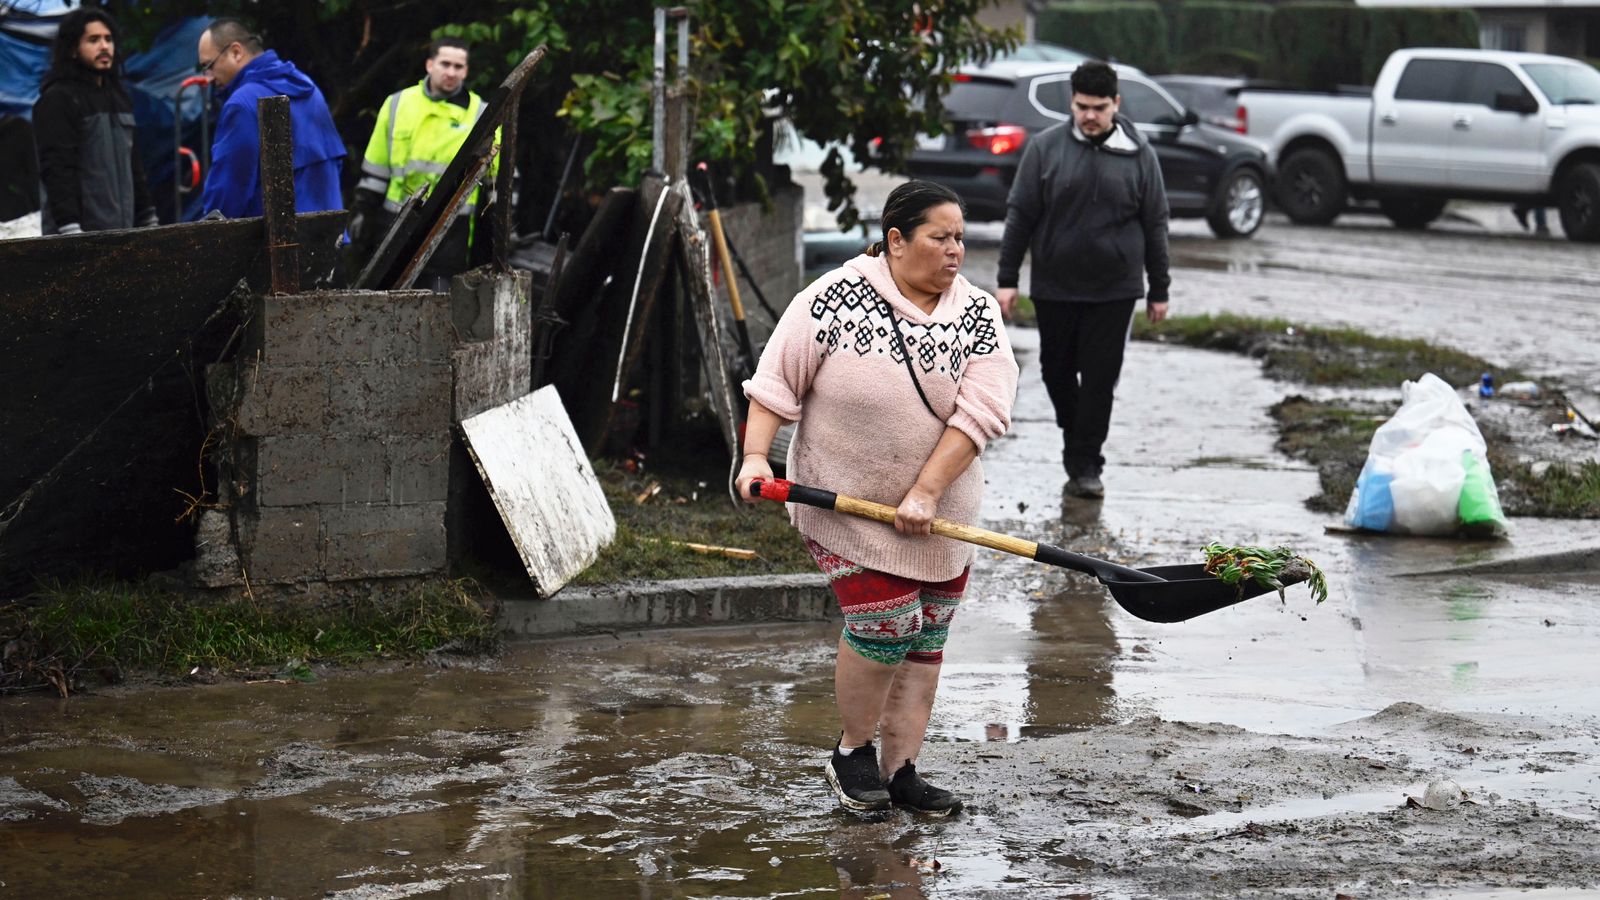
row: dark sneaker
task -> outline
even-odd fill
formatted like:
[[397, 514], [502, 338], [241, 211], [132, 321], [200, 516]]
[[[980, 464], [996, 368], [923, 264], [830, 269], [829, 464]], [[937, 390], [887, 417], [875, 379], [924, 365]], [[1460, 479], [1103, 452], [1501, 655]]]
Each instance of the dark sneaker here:
[[1104, 486], [1098, 474], [1093, 471], [1069, 476], [1067, 487], [1069, 492], [1074, 496], [1082, 498], [1103, 498], [1105, 493]]
[[878, 766], [876, 748], [870, 742], [847, 755], [841, 754], [837, 745], [825, 769], [827, 778], [842, 805], [853, 810], [864, 811], [881, 810], [890, 807], [890, 796], [882, 781]]
[[922, 779], [916, 771], [914, 764], [907, 761], [894, 775], [888, 784], [888, 794], [894, 804], [929, 816], [943, 817], [962, 810], [963, 802], [949, 791], [932, 786]]

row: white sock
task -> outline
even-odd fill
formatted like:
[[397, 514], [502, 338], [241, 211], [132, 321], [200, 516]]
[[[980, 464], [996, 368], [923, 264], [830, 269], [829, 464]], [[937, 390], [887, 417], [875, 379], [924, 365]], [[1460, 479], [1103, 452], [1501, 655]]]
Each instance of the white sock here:
[[855, 747], [845, 747], [841, 742], [838, 748], [839, 755], [849, 756], [856, 750], [860, 748], [866, 744]]

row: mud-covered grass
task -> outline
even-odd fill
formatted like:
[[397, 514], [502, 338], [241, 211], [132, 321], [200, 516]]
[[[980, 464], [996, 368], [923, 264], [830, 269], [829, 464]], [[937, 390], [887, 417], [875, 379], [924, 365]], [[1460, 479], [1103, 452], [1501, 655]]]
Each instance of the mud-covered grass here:
[[1262, 360], [1264, 373], [1273, 378], [1318, 386], [1363, 387], [1394, 387], [1430, 371], [1452, 385], [1475, 384], [1484, 371], [1492, 371], [1501, 383], [1526, 380], [1521, 372], [1495, 366], [1475, 356], [1423, 341], [1371, 335], [1357, 330], [1309, 327], [1277, 319], [1263, 319], [1223, 314], [1196, 316], [1175, 316], [1153, 326], [1142, 314], [1134, 317], [1133, 338], [1244, 354]]
[[[1265, 374], [1277, 379], [1322, 387], [1394, 388], [1429, 371], [1455, 386], [1475, 384], [1484, 371], [1492, 371], [1501, 384], [1528, 379], [1519, 371], [1495, 366], [1480, 358], [1423, 341], [1376, 336], [1356, 330], [1308, 327], [1278, 319], [1259, 319], [1225, 314], [1171, 318], [1152, 326], [1142, 315], [1134, 318], [1134, 338], [1245, 354], [1261, 360]], [[1536, 420], [1541, 411], [1559, 419], [1564, 406], [1544, 384], [1539, 401], [1508, 406], [1524, 413], [1518, 426], [1502, 410], [1487, 420], [1475, 409], [1506, 515], [1566, 518], [1600, 518], [1600, 462], [1548, 446], [1548, 423]], [[1364, 464], [1373, 432], [1398, 409], [1398, 403], [1353, 399], [1317, 401], [1294, 394], [1270, 409], [1279, 429], [1278, 450], [1317, 467], [1322, 491], [1307, 502], [1311, 509], [1331, 513], [1342, 513]]]
[[[596, 584], [643, 580], [814, 572], [816, 566], [787, 517], [783, 504], [733, 505], [725, 486], [727, 475], [708, 466], [703, 474], [690, 472], [686, 463], [674, 463], [671, 469], [631, 471], [616, 462], [598, 461], [595, 466], [617, 522], [617, 538], [573, 583]], [[685, 543], [756, 551], [754, 560], [693, 551]]]
[[88, 580], [46, 585], [29, 597], [0, 609], [0, 639], [6, 647], [0, 665], [0, 692], [47, 688], [65, 696], [93, 680], [118, 681], [131, 671], [177, 676], [264, 675], [305, 680], [312, 677], [312, 663], [354, 664], [379, 659], [412, 658], [443, 650], [476, 653], [492, 649], [497, 638], [495, 619], [470, 581], [430, 581], [398, 597], [347, 601], [333, 608], [258, 603], [244, 599], [211, 602], [144, 584]]
[[1300, 395], [1292, 395], [1269, 409], [1280, 430], [1276, 447], [1288, 456], [1309, 462], [1318, 469], [1321, 491], [1306, 502], [1310, 509], [1338, 514], [1344, 510], [1364, 463], [1373, 433], [1397, 409], [1397, 404], [1367, 403], [1352, 401], [1314, 401]]
[[[1278, 449], [1291, 457], [1307, 461], [1318, 469], [1321, 492], [1308, 500], [1310, 509], [1331, 513], [1343, 513], [1364, 463], [1374, 431], [1396, 411], [1398, 404], [1352, 400], [1315, 401], [1296, 394], [1271, 407], [1270, 413], [1279, 426]], [[1507, 515], [1558, 518], [1600, 518], [1600, 462], [1588, 460], [1531, 463], [1525, 460], [1518, 441], [1505, 430], [1480, 423], [1503, 510]]]

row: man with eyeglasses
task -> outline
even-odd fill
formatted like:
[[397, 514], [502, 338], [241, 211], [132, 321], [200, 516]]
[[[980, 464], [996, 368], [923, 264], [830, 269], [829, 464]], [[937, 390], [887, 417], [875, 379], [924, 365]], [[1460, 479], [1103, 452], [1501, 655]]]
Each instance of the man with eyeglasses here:
[[116, 56], [117, 27], [110, 15], [99, 9], [78, 9], [62, 19], [52, 51], [52, 61], [33, 111], [42, 195], [42, 233], [48, 235], [157, 225], [157, 216], [135, 144], [135, 125], [131, 101], [120, 82], [120, 61]]
[[280, 95], [289, 96], [293, 143], [295, 207], [301, 213], [343, 209], [339, 177], [346, 152], [320, 89], [292, 63], [279, 58], [275, 51], [265, 49], [260, 38], [236, 18], [217, 18], [202, 32], [197, 49], [199, 70], [211, 78], [222, 105], [214, 135], [210, 170], [206, 175], [200, 215], [217, 211], [229, 219], [263, 215], [257, 101], [263, 98]]

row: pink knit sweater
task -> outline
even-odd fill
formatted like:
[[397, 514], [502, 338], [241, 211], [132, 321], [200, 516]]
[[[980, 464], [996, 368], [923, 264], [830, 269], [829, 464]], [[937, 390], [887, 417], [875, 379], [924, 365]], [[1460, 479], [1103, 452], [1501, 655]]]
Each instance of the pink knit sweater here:
[[[764, 351], [754, 377], [744, 383], [745, 394], [785, 419], [800, 422], [790, 447], [786, 475], [795, 482], [895, 506], [905, 497], [948, 425], [968, 435], [980, 450], [1008, 429], [1019, 374], [995, 299], [959, 276], [929, 315], [897, 289], [885, 258], [862, 255], [806, 287], [788, 306]], [[973, 546], [944, 537], [902, 537], [889, 525], [791, 503], [790, 518], [802, 533], [830, 550], [865, 567], [927, 582], [955, 578], [973, 560]], [[984, 479], [977, 459], [949, 487], [936, 510], [939, 517], [971, 524], [979, 513]], [[936, 419], [923, 404], [907, 370], [881, 302], [885, 298], [892, 307]]]

